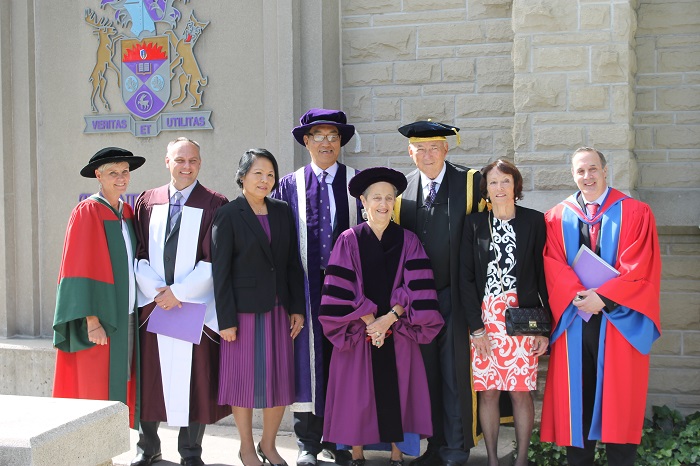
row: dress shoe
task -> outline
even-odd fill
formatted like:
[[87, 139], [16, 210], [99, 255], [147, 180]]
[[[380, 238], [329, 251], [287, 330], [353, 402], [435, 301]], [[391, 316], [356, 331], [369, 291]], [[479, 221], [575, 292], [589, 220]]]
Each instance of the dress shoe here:
[[463, 463], [453, 460], [447, 460], [443, 462], [443, 465], [446, 466], [463, 466]]
[[352, 460], [352, 456], [351, 452], [347, 450], [327, 449], [322, 449], [321, 456], [325, 459], [335, 462], [338, 466], [349, 466]]
[[443, 462], [440, 456], [438, 449], [434, 448], [428, 448], [422, 455], [416, 458], [410, 462], [410, 466], [442, 466]]
[[314, 455], [308, 451], [302, 450], [299, 454], [296, 462], [297, 466], [317, 466], [317, 460], [316, 455]]
[[258, 455], [262, 458], [262, 462], [265, 463], [267, 462], [273, 466], [288, 466], [287, 462], [283, 460], [282, 459], [282, 463], [274, 463], [270, 462], [264, 453], [261, 447], [260, 443], [258, 443], [256, 451]]
[[157, 462], [162, 460], [162, 454], [160, 453], [150, 456], [141, 453], [131, 460], [130, 466], [149, 466]]
[[203, 461], [200, 457], [188, 457], [186, 458], [181, 458], [180, 463], [181, 465], [188, 466], [205, 466], [205, 464]]
[[390, 459], [389, 462], [389, 466], [404, 466], [404, 460], [402, 459], [396, 460]]
[[351, 459], [350, 466], [364, 466], [366, 461], [365, 457], [360, 459]]

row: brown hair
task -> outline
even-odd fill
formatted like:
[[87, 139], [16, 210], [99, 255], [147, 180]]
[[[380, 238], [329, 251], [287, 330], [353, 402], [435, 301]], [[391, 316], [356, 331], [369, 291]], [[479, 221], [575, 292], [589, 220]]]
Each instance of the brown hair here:
[[504, 159], [499, 159], [482, 168], [481, 171], [482, 176], [480, 184], [480, 192], [484, 199], [487, 199], [488, 195], [487, 188], [487, 174], [495, 168], [505, 174], [509, 174], [513, 177], [514, 185], [514, 197], [516, 201], [523, 199], [522, 191], [523, 185], [523, 179], [521, 173], [513, 163]]

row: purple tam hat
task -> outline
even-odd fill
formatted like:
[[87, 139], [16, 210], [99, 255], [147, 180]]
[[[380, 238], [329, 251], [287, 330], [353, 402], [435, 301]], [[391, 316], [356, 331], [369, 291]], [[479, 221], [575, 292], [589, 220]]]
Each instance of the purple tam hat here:
[[304, 146], [304, 135], [308, 134], [311, 128], [318, 125], [331, 125], [337, 127], [341, 137], [340, 142], [342, 147], [355, 135], [355, 127], [347, 123], [347, 119], [345, 113], [339, 110], [312, 108], [303, 115], [300, 119], [300, 126], [296, 127], [291, 131], [298, 143]]

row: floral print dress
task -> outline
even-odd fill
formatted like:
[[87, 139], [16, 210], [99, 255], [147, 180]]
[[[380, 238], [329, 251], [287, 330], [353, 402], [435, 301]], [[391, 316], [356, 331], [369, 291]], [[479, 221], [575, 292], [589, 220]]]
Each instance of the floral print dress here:
[[515, 252], [516, 242], [515, 233], [508, 220], [501, 220], [494, 217], [492, 221], [492, 240], [490, 246], [490, 259], [487, 270], [487, 278], [482, 308], [482, 319], [492, 346], [492, 356], [485, 359], [480, 358], [472, 347], [472, 362], [474, 390], [529, 391], [536, 389], [538, 359], [531, 354], [534, 340], [533, 336], [510, 336], [506, 334], [505, 319], [505, 308], [518, 306], [516, 284], [516, 256]]

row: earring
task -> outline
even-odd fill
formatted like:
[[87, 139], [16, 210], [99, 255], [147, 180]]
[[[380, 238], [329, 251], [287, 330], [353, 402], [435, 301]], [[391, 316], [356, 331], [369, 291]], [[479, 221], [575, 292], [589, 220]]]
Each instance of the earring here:
[[363, 207], [361, 210], [361, 213], [363, 220], [367, 221], [368, 219], [368, 215], [365, 209]]
[[391, 214], [390, 220], [393, 222], [395, 222], [395, 211], [392, 211], [392, 216]]

